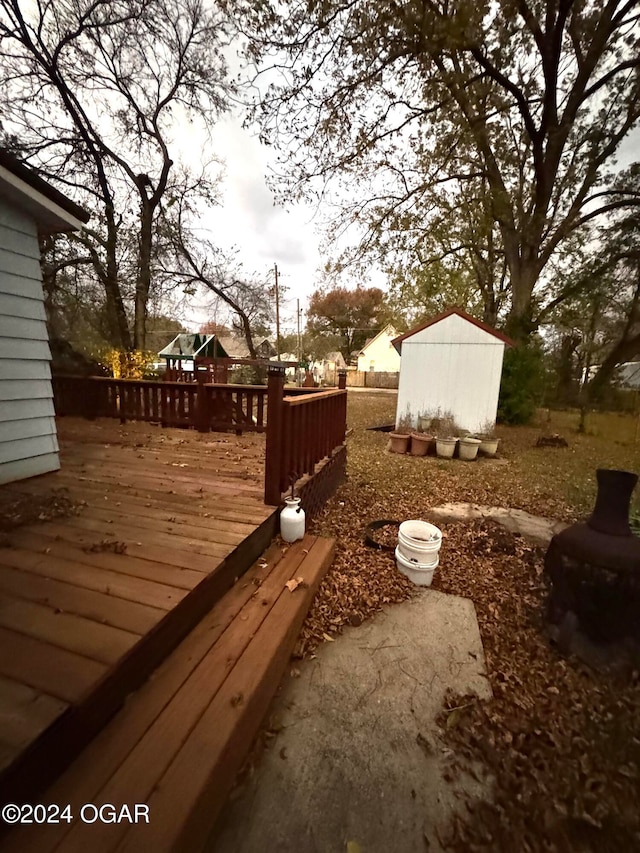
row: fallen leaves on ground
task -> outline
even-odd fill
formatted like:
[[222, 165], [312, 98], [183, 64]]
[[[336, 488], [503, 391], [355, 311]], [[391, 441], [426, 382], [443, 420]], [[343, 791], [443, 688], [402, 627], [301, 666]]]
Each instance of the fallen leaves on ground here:
[[103, 539], [88, 546], [82, 549], [87, 553], [100, 553], [105, 552], [123, 555], [127, 553], [127, 544], [124, 542], [113, 540]]
[[[542, 570], [544, 551], [487, 519], [468, 523], [436, 523], [444, 530], [441, 561], [432, 586], [437, 589], [471, 598], [476, 608], [494, 699], [482, 703], [474, 697], [450, 696], [441, 718], [442, 730], [462, 768], [482, 767], [491, 780], [491, 800], [466, 803], [444, 835], [449, 849], [459, 851], [600, 851], [640, 851], [640, 818], [637, 805], [640, 788], [640, 679], [637, 672], [625, 680], [591, 670], [575, 659], [564, 659], [547, 640], [544, 619], [546, 588]], [[514, 508], [570, 522], [583, 515], [594, 505], [596, 467], [637, 468], [638, 451], [632, 427], [615, 415], [610, 422], [625, 438], [610, 443], [598, 435], [571, 434], [570, 449], [534, 447], [542, 428], [499, 428], [503, 459], [469, 463], [396, 455], [385, 452], [386, 436], [364, 428], [393, 420], [395, 397], [352, 394], [349, 403], [349, 424], [355, 429], [349, 441], [348, 479], [313, 526], [313, 531], [337, 538], [335, 561], [321, 585], [300, 636], [297, 653], [308, 656], [326, 636], [332, 638], [346, 625], [358, 625], [386, 605], [408, 599], [416, 588], [397, 571], [393, 555], [364, 547], [364, 531], [370, 520], [429, 518], [428, 508], [454, 500]], [[567, 418], [562, 415], [556, 425], [567, 435]], [[556, 424], [544, 421], [544, 432]]]
[[493, 801], [467, 804], [467, 815], [458, 817], [450, 831], [449, 848], [454, 850], [531, 851], [546, 850], [591, 851], [640, 849], [640, 818], [637, 807], [640, 760], [640, 685], [637, 672], [630, 679], [597, 673], [575, 659], [564, 659], [549, 642], [545, 629], [544, 614], [547, 590], [543, 575], [543, 551], [488, 521], [447, 525], [447, 552], [434, 579], [434, 588], [471, 598], [476, 608], [494, 700], [482, 702], [472, 697], [450, 697], [440, 721], [446, 737], [459, 756], [482, 765], [492, 779]]
[[0, 532], [8, 532], [24, 525], [50, 521], [58, 518], [62, 518], [79, 513], [85, 503], [72, 500], [66, 489], [52, 488], [41, 494], [28, 494], [19, 492], [19, 484], [8, 484], [0, 493]]

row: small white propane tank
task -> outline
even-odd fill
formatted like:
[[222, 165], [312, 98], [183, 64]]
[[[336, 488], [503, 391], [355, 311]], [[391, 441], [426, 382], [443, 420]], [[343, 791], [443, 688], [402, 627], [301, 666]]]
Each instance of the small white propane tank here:
[[293, 542], [303, 538], [305, 533], [305, 513], [301, 506], [299, 497], [290, 497], [285, 499], [285, 506], [280, 515], [280, 528], [282, 539], [287, 542]]

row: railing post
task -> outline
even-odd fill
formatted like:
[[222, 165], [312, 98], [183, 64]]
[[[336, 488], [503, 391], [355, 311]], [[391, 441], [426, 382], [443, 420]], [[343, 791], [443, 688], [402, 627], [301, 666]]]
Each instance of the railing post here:
[[346, 389], [347, 371], [343, 369], [338, 371], [338, 389], [342, 390]]
[[282, 366], [276, 364], [268, 366], [267, 398], [267, 415], [264, 502], [268, 505], [279, 506], [281, 499], [280, 485], [282, 466], [282, 450], [283, 399], [285, 376], [285, 370]]
[[98, 382], [91, 377], [87, 377], [84, 384], [85, 410], [87, 419], [92, 420], [96, 419], [98, 408]]
[[208, 370], [206, 366], [198, 365], [196, 368], [197, 392], [196, 397], [196, 416], [194, 425], [199, 432], [210, 432], [210, 420], [208, 406], [208, 402], [205, 385], [208, 378]]
[[120, 423], [125, 425], [126, 421], [128, 397], [126, 385], [122, 380], [116, 380], [116, 386], [118, 390]]

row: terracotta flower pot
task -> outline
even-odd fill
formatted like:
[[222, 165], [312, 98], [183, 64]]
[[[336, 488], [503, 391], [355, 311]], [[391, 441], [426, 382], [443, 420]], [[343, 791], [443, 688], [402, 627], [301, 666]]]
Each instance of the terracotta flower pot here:
[[411, 433], [411, 447], [410, 451], [412, 456], [426, 456], [433, 438], [432, 436], [421, 433]]
[[409, 442], [411, 438], [410, 434], [397, 433], [389, 433], [389, 449], [391, 452], [403, 454], [407, 452], [409, 446]]

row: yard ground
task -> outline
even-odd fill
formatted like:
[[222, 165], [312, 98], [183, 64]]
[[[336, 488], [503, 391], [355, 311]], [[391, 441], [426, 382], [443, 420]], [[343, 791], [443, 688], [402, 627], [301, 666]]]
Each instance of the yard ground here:
[[[472, 523], [440, 523], [444, 536], [440, 567], [433, 582], [436, 589], [472, 598], [476, 608], [494, 699], [483, 703], [472, 697], [449, 696], [441, 717], [442, 734], [465, 768], [478, 761], [493, 781], [492, 800], [463, 804], [456, 818], [438, 832], [446, 846], [460, 850], [525, 851], [640, 850], [640, 817], [637, 806], [640, 789], [640, 679], [637, 672], [615, 677], [594, 672], [577, 660], [561, 658], [544, 633], [545, 582], [542, 574], [544, 550], [485, 520]], [[363, 546], [364, 527], [374, 519], [429, 518], [429, 508], [456, 501], [515, 508], [568, 522], [586, 516], [594, 505], [596, 467], [624, 468], [637, 471], [640, 467], [640, 437], [635, 419], [614, 414], [591, 416], [584, 436], [577, 433], [578, 416], [571, 413], [542, 413], [539, 423], [529, 427], [498, 427], [501, 458], [470, 463], [394, 455], [386, 452], [387, 435], [366, 428], [394, 421], [395, 394], [349, 394], [349, 477], [314, 526], [314, 531], [338, 537], [337, 555], [305, 624], [297, 652], [308, 657], [320, 643], [346, 625], [358, 625], [385, 605], [411, 597], [415, 588], [397, 571], [390, 555]], [[569, 448], [535, 448], [539, 435], [556, 432], [567, 438]], [[640, 490], [636, 490], [632, 512], [640, 513]]]

